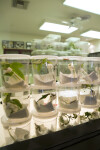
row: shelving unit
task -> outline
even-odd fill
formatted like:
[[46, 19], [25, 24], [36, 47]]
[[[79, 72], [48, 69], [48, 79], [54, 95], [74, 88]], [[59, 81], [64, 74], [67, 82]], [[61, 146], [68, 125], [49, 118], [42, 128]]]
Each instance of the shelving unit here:
[[31, 55], [32, 50], [30, 49], [15, 49], [5, 48], [3, 51], [4, 54], [26, 54]]

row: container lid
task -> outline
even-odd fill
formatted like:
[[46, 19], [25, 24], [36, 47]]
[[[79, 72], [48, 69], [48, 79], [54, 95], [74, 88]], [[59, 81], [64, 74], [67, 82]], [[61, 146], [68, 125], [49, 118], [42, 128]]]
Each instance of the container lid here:
[[72, 82], [68, 83], [62, 84], [58, 82], [57, 82], [56, 86], [58, 89], [63, 88], [68, 88], [66, 87], [71, 88], [75, 88], [76, 87], [77, 88], [81, 86], [81, 84]]
[[0, 92], [5, 93], [11, 93], [18, 92], [22, 92], [30, 90], [30, 86], [25, 87], [27, 88], [10, 88], [0, 87]]
[[2, 54], [1, 56], [0, 54], [0, 59], [15, 60], [13, 59], [18, 60], [22, 60], [26, 59], [29, 60], [30, 58], [30, 56], [29, 55], [17, 54]]
[[58, 112], [65, 113], [69, 113], [70, 114], [75, 113], [79, 113], [81, 111], [81, 107], [79, 105], [77, 109], [71, 109], [63, 108], [59, 107], [58, 110]]
[[42, 113], [35, 111], [32, 112], [33, 116], [34, 117], [40, 119], [48, 119], [52, 118], [57, 117], [58, 113], [58, 111], [56, 110], [49, 112], [40, 112]]
[[98, 57], [82, 57], [81, 56], [80, 61], [100, 61], [100, 58]]
[[99, 103], [98, 101], [96, 105], [87, 105], [81, 104], [82, 109], [83, 108], [94, 109], [99, 107]]
[[62, 56], [57, 58], [59, 59], [57, 60], [67, 60], [65, 61], [69, 60], [73, 60], [80, 61], [81, 60], [81, 56]]
[[40, 86], [32, 84], [30, 88], [33, 90], [35, 89], [46, 90], [44, 89], [51, 90], [56, 89], [57, 86], [56, 85], [54, 86]]
[[55, 60], [59, 57], [56, 56], [48, 55], [39, 55], [35, 56], [31, 56], [31, 59], [45, 59], [46, 58], [50, 60]]

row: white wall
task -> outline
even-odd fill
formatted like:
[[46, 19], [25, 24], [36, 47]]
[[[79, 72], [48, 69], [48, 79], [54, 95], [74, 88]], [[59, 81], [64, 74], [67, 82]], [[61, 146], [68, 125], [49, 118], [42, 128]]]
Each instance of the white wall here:
[[0, 32], [0, 54], [4, 53], [3, 52], [2, 45], [2, 40], [6, 40], [17, 41], [22, 41], [27, 42], [31, 41], [31, 40], [36, 38], [40, 38], [41, 37], [30, 35], [32, 34], [22, 34], [14, 33]]
[[95, 47], [95, 52], [100, 52], [100, 40], [94, 40], [90, 41]]

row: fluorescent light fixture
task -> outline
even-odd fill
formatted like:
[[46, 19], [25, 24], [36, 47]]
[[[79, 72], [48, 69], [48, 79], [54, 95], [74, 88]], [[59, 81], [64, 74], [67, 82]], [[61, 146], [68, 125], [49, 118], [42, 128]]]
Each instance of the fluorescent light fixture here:
[[77, 30], [79, 28], [74, 27], [70, 27], [65, 25], [57, 24], [48, 22], [44, 22], [44, 23], [40, 28], [40, 30], [44, 30], [49, 31], [56, 32], [69, 34]]
[[81, 34], [81, 36], [87, 37], [91, 38], [100, 39], [100, 32], [91, 30], [89, 31], [88, 31], [84, 33]]
[[68, 6], [72, 7], [86, 11], [100, 15], [100, 0], [65, 0], [63, 4]]

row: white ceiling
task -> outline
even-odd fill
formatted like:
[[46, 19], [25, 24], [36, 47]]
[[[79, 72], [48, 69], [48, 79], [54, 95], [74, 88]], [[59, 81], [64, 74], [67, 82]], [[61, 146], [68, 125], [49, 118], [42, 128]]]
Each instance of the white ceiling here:
[[[51, 32], [43, 31], [39, 30], [40, 25], [46, 20], [47, 21], [51, 21], [56, 23], [60, 23], [63, 21], [70, 21], [71, 18], [79, 16], [90, 16], [90, 19], [87, 21], [81, 21], [79, 28], [81, 24], [82, 26], [83, 27], [76, 31], [71, 34], [61, 34], [61, 35], [63, 39], [74, 36], [80, 37], [80, 33], [81, 33], [90, 29], [100, 31], [100, 15], [98, 15], [83, 11], [63, 5], [64, 0], [28, 0], [29, 2], [28, 8], [27, 9], [23, 9], [17, 8], [12, 7], [12, 0], [0, 0], [0, 32], [20, 33], [25, 34], [30, 34], [36, 36], [38, 36], [42, 38], [46, 36], [46, 35], [50, 33], [54, 33], [55, 32]], [[55, 33], [58, 34], [60, 33]]]

